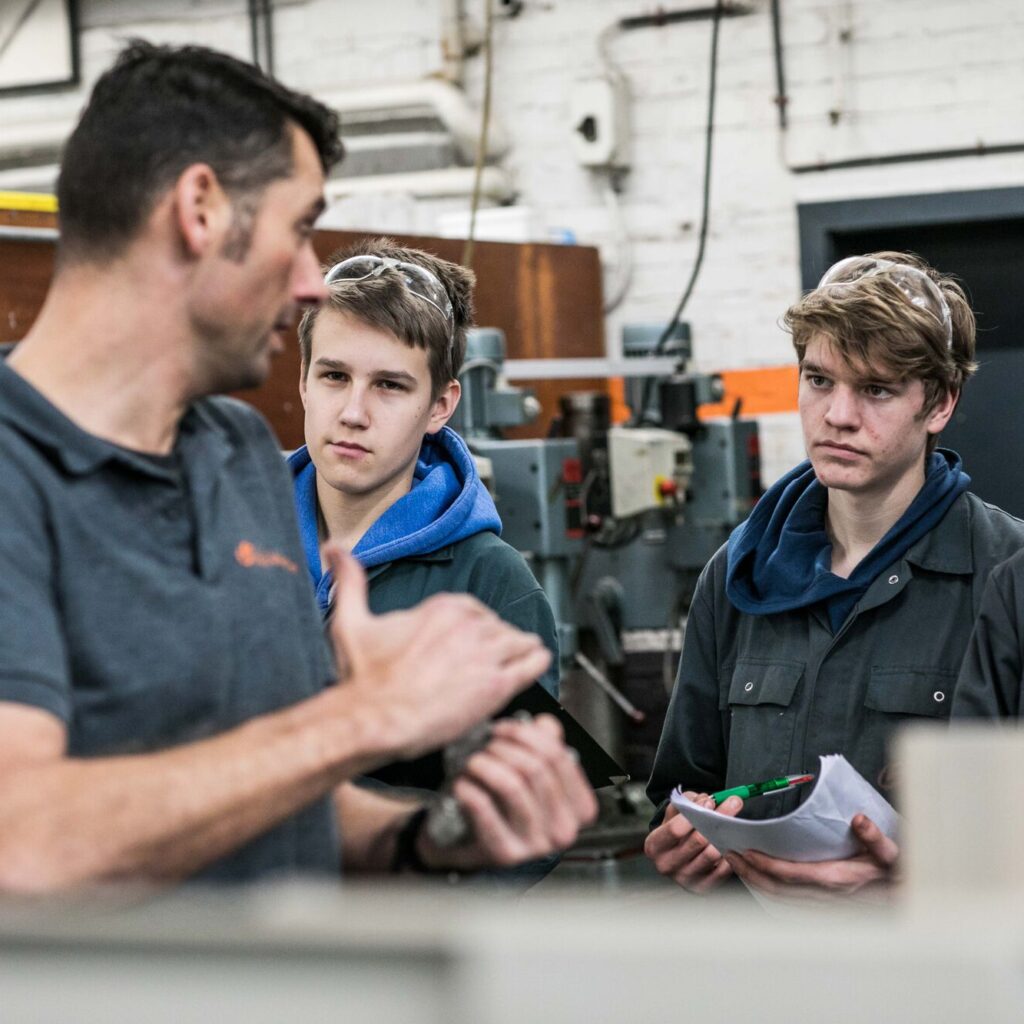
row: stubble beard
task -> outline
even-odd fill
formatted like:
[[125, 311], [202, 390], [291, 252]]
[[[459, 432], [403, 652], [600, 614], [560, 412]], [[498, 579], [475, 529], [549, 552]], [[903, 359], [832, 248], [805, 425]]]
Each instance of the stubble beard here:
[[270, 370], [270, 358], [271, 332], [267, 331], [257, 345], [251, 345], [240, 351], [236, 339], [234, 347], [230, 340], [222, 336], [216, 337], [207, 336], [199, 342], [195, 368], [196, 392], [202, 395], [217, 394], [258, 388], [267, 380]]

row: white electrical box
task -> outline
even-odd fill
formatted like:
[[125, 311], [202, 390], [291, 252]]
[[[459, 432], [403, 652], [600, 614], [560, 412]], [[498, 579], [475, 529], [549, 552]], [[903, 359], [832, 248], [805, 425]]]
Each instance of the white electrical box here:
[[571, 89], [570, 108], [573, 148], [576, 157], [583, 166], [600, 168], [625, 168], [629, 166], [629, 98], [625, 79], [598, 77], [579, 81]]
[[493, 498], [495, 492], [495, 485], [493, 464], [492, 460], [486, 457], [473, 454], [472, 457], [476, 466], [479, 478]]
[[617, 518], [632, 516], [651, 509], [682, 505], [692, 476], [692, 444], [685, 435], [664, 429], [615, 427], [608, 431], [608, 444], [612, 513]]

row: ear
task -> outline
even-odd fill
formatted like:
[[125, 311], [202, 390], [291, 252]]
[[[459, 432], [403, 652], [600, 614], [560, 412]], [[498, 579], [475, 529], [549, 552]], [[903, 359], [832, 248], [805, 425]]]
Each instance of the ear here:
[[213, 169], [208, 164], [198, 163], [189, 166], [180, 174], [172, 190], [173, 214], [184, 250], [191, 256], [198, 257], [215, 247], [219, 249], [221, 235], [230, 221], [231, 211], [229, 198], [221, 187]]
[[307, 379], [309, 368], [305, 363], [301, 363], [300, 366], [299, 392], [301, 401], [305, 410], [307, 404]]
[[450, 419], [458, 405], [461, 395], [461, 386], [458, 380], [450, 380], [434, 402], [426, 430], [426, 434], [436, 434]]
[[959, 392], [947, 391], [927, 416], [925, 422], [927, 431], [931, 434], [938, 434], [945, 428], [954, 413], [960, 397]]

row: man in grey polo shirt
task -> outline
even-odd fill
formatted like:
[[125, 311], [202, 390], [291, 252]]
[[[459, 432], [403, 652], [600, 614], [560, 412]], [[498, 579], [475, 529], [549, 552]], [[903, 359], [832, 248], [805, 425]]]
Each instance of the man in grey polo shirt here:
[[369, 614], [362, 571], [338, 549], [327, 553], [339, 589], [328, 651], [303, 565], [287, 471], [263, 420], [246, 405], [208, 395], [260, 383], [302, 305], [320, 302], [324, 290], [311, 240], [326, 171], [340, 155], [336, 120], [328, 110], [231, 58], [198, 48], [168, 49], [135, 42], [99, 81], [65, 152], [59, 188], [62, 232], [55, 281], [34, 327], [0, 369], [0, 892], [48, 892], [108, 880], [253, 879], [276, 873], [382, 867], [465, 868], [531, 859], [567, 844], [595, 811], [593, 797], [554, 720], [498, 723], [489, 746], [470, 760], [455, 789], [475, 826], [475, 840], [454, 852], [437, 849], [419, 829], [419, 809], [356, 789], [346, 781], [379, 764], [419, 754], [458, 736], [543, 672], [550, 658], [539, 639], [509, 627], [469, 597], [439, 596], [412, 610], [380, 617]]

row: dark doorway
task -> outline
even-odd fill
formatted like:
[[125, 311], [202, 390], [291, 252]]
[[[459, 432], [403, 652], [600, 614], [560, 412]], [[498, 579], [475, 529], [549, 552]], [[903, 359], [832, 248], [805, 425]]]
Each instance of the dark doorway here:
[[[1016, 457], [1018, 447], [1024, 439], [1024, 403], [1020, 400], [1024, 382], [1024, 189], [1006, 189], [993, 192], [819, 204], [801, 209], [801, 229], [814, 227], [803, 255], [804, 285], [811, 288], [826, 267], [842, 256], [885, 249], [908, 250], [918, 253], [933, 265], [960, 278], [978, 318], [978, 375], [969, 383], [954, 419], [942, 435], [942, 444], [959, 452], [972, 479], [971, 489], [984, 499], [1024, 518], [1024, 459]], [[991, 210], [993, 195], [998, 197], [1000, 210]], [[828, 206], [835, 215], [828, 225]], [[810, 211], [806, 226], [803, 210]], [[821, 266], [811, 267], [808, 257]]]

